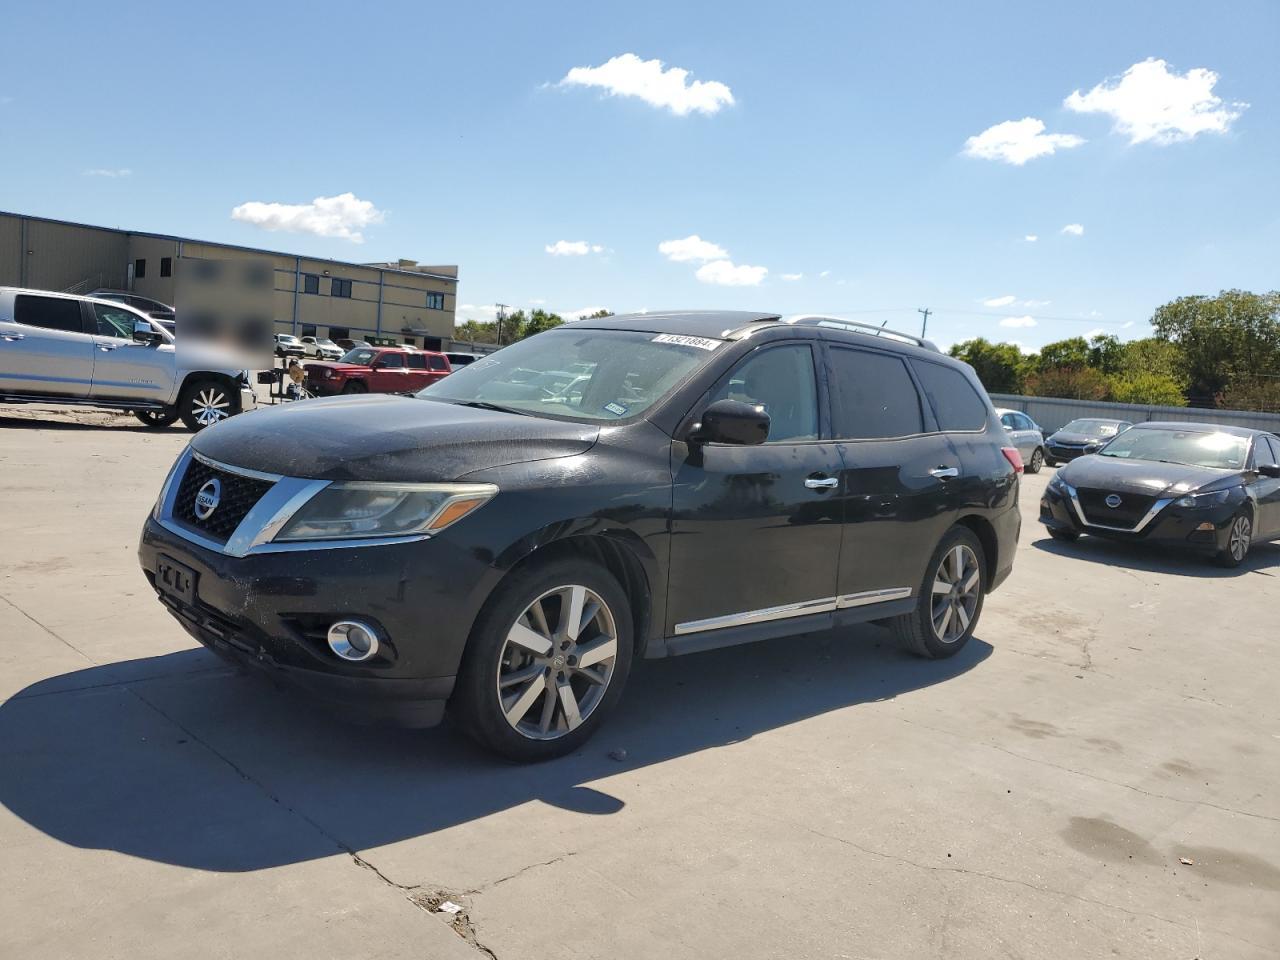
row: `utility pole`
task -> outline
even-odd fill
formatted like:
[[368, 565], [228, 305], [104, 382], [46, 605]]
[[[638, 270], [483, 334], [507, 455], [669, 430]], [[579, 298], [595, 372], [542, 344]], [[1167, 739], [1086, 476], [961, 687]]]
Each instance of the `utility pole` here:
[[496, 310], [497, 336], [497, 345], [502, 347], [503, 324], [506, 318], [506, 311], [509, 307], [509, 305], [499, 303], [495, 304]]
[[921, 339], [925, 338], [926, 334], [928, 318], [932, 312], [931, 309], [925, 308], [918, 308], [917, 312], [921, 314], [923, 318], [922, 323]]

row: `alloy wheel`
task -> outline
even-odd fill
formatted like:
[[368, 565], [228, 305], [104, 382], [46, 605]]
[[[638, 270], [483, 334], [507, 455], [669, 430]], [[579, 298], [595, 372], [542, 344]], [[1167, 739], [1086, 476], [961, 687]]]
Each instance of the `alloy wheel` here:
[[1242, 514], [1236, 517], [1230, 528], [1229, 534], [1228, 549], [1233, 560], [1238, 563], [1243, 561], [1249, 549], [1251, 541], [1251, 522], [1248, 516]]
[[205, 386], [198, 390], [192, 398], [191, 407], [193, 417], [202, 426], [207, 426], [229, 417], [230, 401], [225, 392], [217, 387]]
[[600, 705], [613, 677], [618, 645], [616, 625], [611, 611], [599, 595], [587, 587], [574, 584], [554, 588], [534, 600], [509, 628], [499, 660], [496, 679], [499, 702], [508, 724], [521, 735], [534, 740], [554, 740], [578, 728]]
[[1042, 452], [1038, 449], [1033, 452], [1029, 469], [1030, 473], [1038, 473], [1044, 462], [1044, 458]]
[[962, 637], [970, 626], [980, 598], [981, 584], [981, 573], [976, 555], [970, 547], [962, 543], [954, 546], [942, 558], [935, 573], [932, 590], [931, 623], [936, 638], [943, 643], [954, 643]]

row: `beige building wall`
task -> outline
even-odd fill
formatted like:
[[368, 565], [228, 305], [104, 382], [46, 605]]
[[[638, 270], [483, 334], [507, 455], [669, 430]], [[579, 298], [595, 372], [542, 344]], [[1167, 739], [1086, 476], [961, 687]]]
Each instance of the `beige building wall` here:
[[[27, 218], [13, 218], [19, 220], [20, 235], [25, 228], [25, 251], [20, 250], [18, 282], [29, 287], [59, 291], [70, 289], [82, 293], [99, 286], [121, 286], [127, 281], [127, 235], [116, 231]], [[26, 262], [23, 271], [22, 256]]]

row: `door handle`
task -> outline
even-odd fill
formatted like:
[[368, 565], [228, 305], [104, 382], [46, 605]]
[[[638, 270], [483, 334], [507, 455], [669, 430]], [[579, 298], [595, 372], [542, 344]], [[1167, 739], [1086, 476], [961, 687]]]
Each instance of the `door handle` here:
[[103, 352], [109, 352], [118, 349], [116, 345], [99, 344], [98, 349]]
[[25, 334], [17, 333], [7, 333], [0, 335], [0, 339], [13, 342], [22, 340], [25, 338]]
[[936, 478], [943, 479], [955, 478], [959, 476], [959, 470], [955, 467], [950, 467], [940, 466], [929, 471], [930, 475]]
[[837, 487], [839, 483], [838, 478], [832, 477], [809, 477], [804, 482], [805, 487], [809, 489], [832, 489]]

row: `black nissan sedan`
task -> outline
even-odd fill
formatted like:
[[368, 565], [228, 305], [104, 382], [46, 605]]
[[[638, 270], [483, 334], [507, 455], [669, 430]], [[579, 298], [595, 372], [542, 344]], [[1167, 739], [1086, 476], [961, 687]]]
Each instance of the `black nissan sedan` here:
[[1280, 437], [1260, 431], [1208, 424], [1148, 422], [1133, 426], [1108, 443], [1098, 454], [1084, 457], [1059, 470], [1048, 486], [1040, 504], [1040, 518], [1055, 539], [1072, 542], [1084, 533], [1124, 540], [1137, 540], [1193, 549], [1233, 568], [1243, 562], [1252, 544], [1280, 538]]
[[916, 338], [829, 318], [696, 311], [612, 317], [567, 323], [478, 360], [413, 397], [374, 395], [306, 400], [231, 420], [199, 434], [174, 465], [140, 539], [140, 565], [163, 604], [197, 640], [230, 660], [263, 670], [340, 707], [414, 726], [431, 726], [448, 709], [464, 730], [496, 752], [521, 761], [553, 757], [580, 746], [617, 703], [635, 657], [662, 657], [872, 620], [885, 622], [904, 646], [923, 657], [950, 657], [972, 636], [985, 598], [1011, 572], [1020, 522], [1017, 502], [1021, 464], [972, 369]]
[[1102, 418], [1080, 418], [1072, 421], [1050, 434], [1045, 440], [1046, 462], [1052, 467], [1096, 452], [1112, 438], [1133, 425], [1128, 421]]

